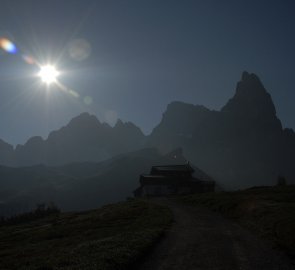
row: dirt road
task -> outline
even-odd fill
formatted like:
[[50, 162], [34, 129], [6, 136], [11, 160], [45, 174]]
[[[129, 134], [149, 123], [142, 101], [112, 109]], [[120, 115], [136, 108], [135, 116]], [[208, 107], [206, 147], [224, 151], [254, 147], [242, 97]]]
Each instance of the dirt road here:
[[280, 270], [295, 269], [295, 266], [291, 264], [286, 256], [278, 251], [273, 249], [263, 241], [233, 222], [224, 218], [220, 215], [203, 208], [194, 207], [176, 203], [166, 199], [157, 200], [158, 203], [168, 205], [172, 210], [174, 214], [174, 223], [163, 239], [145, 260], [138, 270], [175, 270], [192, 270], [218, 270]]

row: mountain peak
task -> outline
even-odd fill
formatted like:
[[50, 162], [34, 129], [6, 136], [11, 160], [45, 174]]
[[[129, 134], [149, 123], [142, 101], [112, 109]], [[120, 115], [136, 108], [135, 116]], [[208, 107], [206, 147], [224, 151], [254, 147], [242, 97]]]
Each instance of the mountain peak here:
[[131, 122], [124, 122], [120, 119], [118, 119], [114, 127], [114, 131], [116, 132], [120, 132], [122, 136], [124, 133], [125, 135], [130, 136], [133, 134], [134, 137], [136, 135], [138, 138], [143, 137], [144, 137], [144, 135], [141, 130], [141, 129]]
[[85, 122], [85, 121], [89, 122], [93, 122], [100, 123], [96, 116], [94, 115], [92, 115], [87, 112], [84, 112], [79, 115], [73, 118], [70, 122], [70, 123], [77, 122]]
[[89, 127], [93, 128], [94, 127], [98, 127], [102, 125], [95, 115], [92, 115], [87, 112], [84, 112], [70, 120], [70, 121], [67, 126], [69, 127], [78, 128], [84, 128]]
[[238, 82], [237, 88], [237, 92], [247, 92], [247, 94], [252, 93], [257, 95], [259, 93], [266, 94], [267, 92], [264, 87], [261, 81], [257, 75], [253, 73], [251, 73], [251, 74], [246, 71], [245, 70], [242, 74], [241, 81]]
[[242, 74], [241, 80], [237, 83], [236, 92], [234, 96], [227, 103], [220, 111], [225, 112], [238, 116], [242, 116], [248, 118], [262, 119], [267, 120], [276, 118], [276, 111], [271, 97], [264, 87], [262, 83], [257, 75], [248, 73], [245, 70]]
[[123, 122], [120, 118], [118, 118], [116, 123], [114, 127], [115, 128], [124, 127], [125, 124]]
[[247, 72], [248, 71], [243, 71], [241, 79], [241, 81], [245, 82], [246, 81], [259, 81], [260, 83], [260, 80], [258, 76], [256, 74]]

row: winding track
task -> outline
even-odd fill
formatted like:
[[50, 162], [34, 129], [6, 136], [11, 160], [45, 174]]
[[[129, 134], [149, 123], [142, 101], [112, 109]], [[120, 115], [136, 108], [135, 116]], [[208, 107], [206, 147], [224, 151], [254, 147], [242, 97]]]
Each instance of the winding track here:
[[270, 270], [290, 270], [295, 268], [286, 256], [278, 251], [273, 249], [268, 245], [245, 229], [231, 221], [224, 218], [220, 215], [204, 208], [185, 205], [174, 202], [167, 199], [158, 199], [156, 202], [170, 207], [174, 215], [174, 223], [163, 239], [147, 257], [140, 267], [136, 268], [140, 270], [185, 270]]

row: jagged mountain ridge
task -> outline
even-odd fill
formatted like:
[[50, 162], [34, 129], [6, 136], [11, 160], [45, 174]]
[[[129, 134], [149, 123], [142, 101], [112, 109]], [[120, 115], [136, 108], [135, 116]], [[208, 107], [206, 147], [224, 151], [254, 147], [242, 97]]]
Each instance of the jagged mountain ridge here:
[[17, 146], [15, 150], [7, 143], [0, 141], [0, 164], [18, 166], [33, 165], [37, 164], [60, 165], [75, 162], [99, 161], [108, 159], [118, 154], [133, 151], [144, 147], [157, 147], [162, 153], [166, 153], [178, 147], [183, 148], [185, 157], [212, 176], [220, 183], [227, 187], [244, 187], [254, 185], [273, 184], [279, 174], [286, 176], [289, 182], [295, 182], [295, 178], [293, 170], [295, 157], [295, 135], [292, 129], [283, 129], [280, 121], [277, 117], [275, 107], [271, 97], [264, 87], [257, 75], [244, 72], [237, 85], [235, 94], [220, 111], [210, 110], [203, 106], [189, 104], [181, 102], [173, 102], [168, 105], [160, 123], [154, 129], [149, 136], [145, 136], [140, 129], [131, 123], [123, 123], [120, 119], [113, 128], [106, 124], [101, 122], [94, 116], [84, 113], [71, 120], [68, 125], [56, 131], [51, 132], [46, 141], [39, 137], [33, 137], [24, 145]]
[[241, 79], [237, 85], [235, 94], [220, 111], [209, 110], [201, 106], [175, 102], [169, 104], [160, 124], [154, 129], [148, 140], [148, 145], [152, 145], [166, 152], [178, 146], [184, 148], [184, 154], [187, 158], [214, 177], [226, 187], [238, 188], [256, 185], [274, 184], [278, 175], [284, 175], [291, 181], [295, 182], [295, 175], [293, 171], [295, 156], [295, 133], [290, 129], [283, 129], [280, 121], [277, 117], [275, 107], [270, 95], [265, 89], [259, 78], [254, 74], [244, 72]]
[[101, 123], [95, 116], [88, 113], [83, 113], [74, 118], [65, 126], [55, 131], [51, 132], [45, 141], [42, 137], [36, 136], [31, 138], [23, 145], [17, 145], [15, 149], [7, 143], [0, 141], [0, 160], [2, 165], [15, 166], [27, 166], [39, 164], [56, 165], [66, 164], [72, 162], [80, 162], [91, 161], [96, 162], [105, 160], [119, 154], [137, 150], [144, 146], [145, 136], [137, 126], [130, 122], [124, 123], [119, 119], [114, 127], [112, 127], [105, 123]]

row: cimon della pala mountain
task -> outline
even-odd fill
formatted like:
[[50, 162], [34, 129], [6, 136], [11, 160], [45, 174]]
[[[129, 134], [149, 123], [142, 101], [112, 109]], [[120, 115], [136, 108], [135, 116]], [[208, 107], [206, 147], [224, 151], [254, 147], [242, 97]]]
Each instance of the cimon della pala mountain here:
[[[0, 140], [0, 165], [16, 167], [43, 164], [49, 166], [58, 166], [74, 162], [98, 162], [109, 160], [118, 155], [146, 148], [157, 148], [160, 154], [165, 154], [177, 148], [182, 148], [184, 157], [216, 180], [222, 188], [239, 188], [257, 185], [274, 184], [279, 175], [284, 176], [289, 183], [295, 183], [295, 135], [292, 129], [283, 129], [281, 122], [277, 117], [272, 98], [256, 75], [243, 72], [241, 79], [237, 84], [236, 91], [234, 95], [220, 111], [210, 110], [203, 106], [189, 104], [181, 102], [173, 102], [168, 105], [160, 123], [155, 127], [150, 135], [145, 136], [139, 128], [130, 122], [124, 124], [120, 119], [113, 128], [105, 123], [101, 123], [95, 116], [85, 113], [74, 118], [65, 126], [58, 130], [51, 132], [46, 140], [40, 137], [32, 137], [23, 145], [18, 145], [15, 149], [4, 141]], [[131, 171], [134, 165], [130, 164]]]

